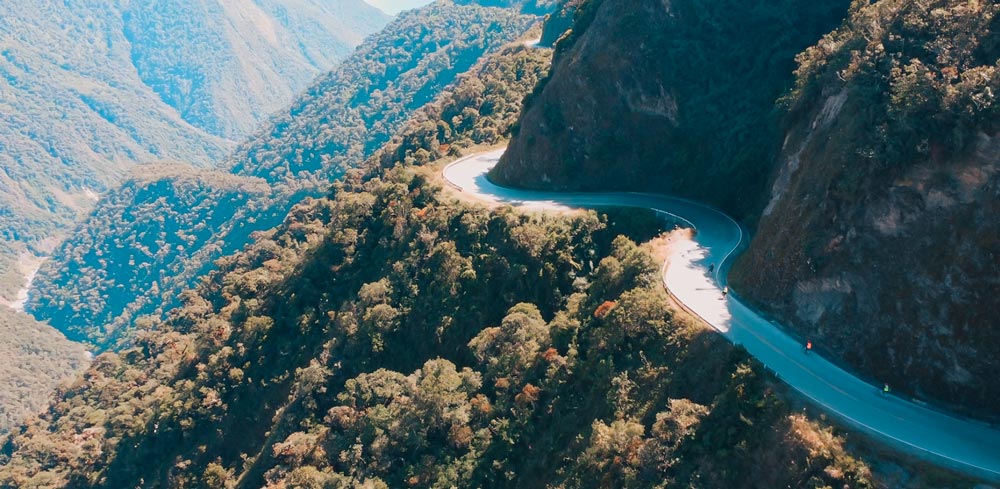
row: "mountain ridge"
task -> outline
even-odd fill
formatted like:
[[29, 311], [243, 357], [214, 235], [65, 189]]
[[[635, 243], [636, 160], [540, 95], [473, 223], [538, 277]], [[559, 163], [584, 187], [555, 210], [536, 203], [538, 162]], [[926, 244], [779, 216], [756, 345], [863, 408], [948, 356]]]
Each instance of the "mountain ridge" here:
[[[96, 2], [85, 0], [43, 2], [11, 2], [0, 7], [2, 40], [0, 46], [0, 163], [6, 171], [0, 177], [0, 293], [8, 297], [24, 283], [13, 265], [17, 255], [27, 252], [42, 256], [53, 250], [53, 244], [94, 207], [95, 195], [113, 189], [131, 164], [167, 159], [185, 161], [200, 167], [214, 166], [234, 148], [233, 140], [247, 134], [268, 113], [284, 103], [323, 69], [327, 69], [359, 40], [388, 20], [383, 14], [357, 0], [317, 3], [310, 0], [271, 0], [238, 6], [216, 0], [149, 2]], [[204, 17], [196, 37], [185, 27]], [[282, 48], [268, 42], [267, 37], [287, 41]], [[308, 17], [293, 12], [299, 8], [308, 10]], [[268, 24], [267, 33], [256, 27], [256, 23]], [[328, 29], [346, 29], [341, 35]]]
[[[546, 79], [548, 50], [526, 46], [523, 39], [494, 50], [429, 104], [409, 111], [402, 125], [375, 134], [389, 142], [338, 177], [326, 195], [297, 202], [276, 228], [258, 233], [250, 246], [221, 258], [197, 289], [178, 294], [183, 302], [164, 317], [142, 320], [129, 342], [98, 356], [84, 375], [58, 391], [47, 410], [0, 440], [0, 487], [375, 487], [922, 487], [973, 486], [975, 482], [872, 447], [868, 440], [815, 414], [744, 351], [670, 306], [653, 256], [671, 244], [657, 215], [640, 211], [577, 212], [564, 215], [525, 214], [506, 206], [487, 208], [457, 200], [440, 185], [439, 166], [473, 146], [498, 144], [516, 132], [523, 138], [539, 128], [517, 122], [522, 99], [534, 105]], [[271, 154], [259, 175], [294, 187], [293, 175], [316, 173], [313, 162], [328, 163], [319, 155], [292, 151], [287, 160]], [[330, 140], [327, 125], [299, 123], [287, 148], [299, 149], [303, 140], [322, 150]], [[375, 92], [363, 83], [356, 90], [319, 85], [308, 103], [329, 106], [323, 98]]]
[[[324, 196], [333, 180], [371, 155], [417, 110], [487, 53], [492, 53], [524, 32], [535, 19], [512, 10], [440, 2], [401, 14], [385, 30], [373, 36], [339, 67], [320, 77], [285, 109], [276, 113], [223, 164], [224, 172], [243, 178], [261, 179], [271, 187], [266, 193], [245, 199], [241, 205], [197, 205], [179, 213], [170, 207], [173, 200], [193, 202], [191, 195], [169, 193], [176, 188], [162, 183], [166, 194], [144, 191], [145, 201], [113, 193], [74, 237], [67, 240], [39, 272], [26, 309], [73, 338], [87, 340], [101, 349], [112, 347], [139, 317], [149, 314], [159, 316], [178, 304], [179, 295], [213, 267], [213, 261], [238, 250], [251, 241], [253, 233], [278, 225], [293, 206], [304, 198]], [[134, 237], [147, 227], [160, 228], [162, 216], [175, 216], [186, 228], [156, 231], [164, 236], [155, 244], [141, 244]], [[182, 239], [174, 231], [189, 231], [203, 219], [203, 211], [213, 214], [212, 232], [203, 241]], [[123, 201], [146, 210], [132, 217]], [[141, 271], [156, 262], [157, 276]], [[119, 275], [105, 273], [108, 266], [120, 271]], [[95, 300], [77, 301], [76, 297], [90, 297]]]

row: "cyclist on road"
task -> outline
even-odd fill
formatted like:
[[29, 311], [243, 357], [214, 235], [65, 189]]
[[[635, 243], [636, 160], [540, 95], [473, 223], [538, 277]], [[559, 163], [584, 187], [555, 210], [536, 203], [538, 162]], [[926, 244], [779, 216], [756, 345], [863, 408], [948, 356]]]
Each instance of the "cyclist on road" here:
[[883, 390], [882, 388], [881, 392], [883, 396], [887, 395], [890, 391], [890, 387], [888, 383], [884, 383]]
[[811, 352], [813, 348], [813, 344], [811, 340], [807, 340], [805, 344], [804, 349], [805, 353], [807, 354], [811, 353]]
[[724, 286], [723, 290], [722, 291], [722, 297], [725, 298], [728, 294], [729, 291], [728, 286]]

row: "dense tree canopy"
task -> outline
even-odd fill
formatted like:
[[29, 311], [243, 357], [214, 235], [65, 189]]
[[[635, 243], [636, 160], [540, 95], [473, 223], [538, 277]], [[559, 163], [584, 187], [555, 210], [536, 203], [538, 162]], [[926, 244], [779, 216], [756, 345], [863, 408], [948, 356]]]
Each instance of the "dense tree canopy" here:
[[[514, 129], [513, 108], [545, 74], [537, 52], [516, 45], [498, 53], [413, 117], [382, 151], [340, 177], [326, 196], [306, 199], [293, 207], [280, 227], [259, 234], [248, 248], [217, 260], [215, 270], [164, 319], [146, 318], [128, 348], [100, 355], [83, 377], [60, 391], [46, 412], [0, 440], [0, 487], [461, 487], [879, 487], [898, 484], [899, 463], [877, 473], [848, 449], [840, 431], [793, 409], [779, 384], [742, 350], [675, 310], [663, 288], [652, 250], [668, 241], [659, 235], [665, 224], [646, 212], [630, 210], [527, 214], [506, 206], [488, 207], [460, 201], [439, 184], [440, 156], [461, 152], [449, 149], [494, 143]], [[920, 473], [905, 483], [927, 483]]]
[[82, 345], [71, 342], [50, 327], [22, 313], [0, 306], [0, 433], [20, 425], [26, 417], [42, 410], [48, 401], [54, 388], [61, 382], [69, 382], [75, 375], [84, 370], [89, 362], [89, 355]]
[[[40, 272], [28, 308], [36, 316], [73, 336], [106, 348], [131, 330], [134, 319], [142, 315], [157, 315], [178, 304], [177, 296], [211, 268], [213, 261], [247, 245], [253, 232], [265, 230], [279, 224], [293, 205], [306, 197], [323, 196], [333, 179], [371, 155], [404, 124], [409, 116], [468, 71], [466, 87], [478, 73], [491, 73], [481, 81], [493, 88], [482, 95], [482, 102], [498, 112], [466, 116], [466, 124], [481, 124], [484, 137], [470, 133], [464, 138], [495, 142], [499, 136], [498, 125], [514, 117], [521, 92], [536, 81], [544, 56], [517, 50], [482, 67], [479, 59], [494, 52], [523, 33], [534, 18], [503, 9], [463, 6], [440, 2], [402, 15], [380, 33], [373, 36], [338, 68], [316, 81], [287, 111], [275, 116], [257, 135], [240, 147], [231, 160], [232, 170], [192, 185], [191, 171], [178, 167], [174, 176], [158, 170], [159, 179], [138, 178], [105, 198], [93, 215], [70, 240], [64, 243]], [[258, 181], [250, 191], [204, 184], [207, 180], [234, 181]]]
[[[0, 484], [19, 485], [48, 481], [58, 485], [205, 487], [218, 483], [240, 487], [289, 484], [371, 483], [384, 486], [481, 485], [515, 487], [534, 484], [655, 486], [665, 481], [710, 480], [736, 487], [755, 468], [762, 453], [793, 453], [804, 442], [785, 425], [791, 422], [758, 366], [718, 337], [672, 317], [650, 253], [618, 233], [594, 213], [532, 218], [508, 208], [490, 210], [453, 202], [411, 166], [382, 170], [373, 165], [367, 176], [349, 172], [330, 198], [308, 201], [294, 208], [286, 223], [246, 251], [220, 261], [220, 268], [164, 322], [144, 328], [131, 349], [101, 355], [84, 378], [63, 391], [46, 415], [10, 436], [2, 446], [7, 462], [0, 472]], [[868, 484], [869, 470], [846, 455], [834, 439], [827, 454], [803, 469], [768, 467], [767, 477], [782, 484], [816, 480]], [[725, 467], [697, 462], [707, 457], [724, 460]], [[594, 312], [609, 301], [615, 305], [603, 315]]]
[[29, 252], [42, 257], [93, 207], [97, 196], [116, 187], [132, 165], [166, 159], [182, 160], [200, 167], [216, 165], [273, 110], [284, 106], [317, 75], [332, 68], [367, 35], [383, 27], [389, 18], [361, 0], [270, 0], [234, 3], [216, 0], [163, 0], [155, 2], [97, 2], [85, 0], [7, 2], [0, 6], [2, 45], [0, 58], [0, 165], [5, 171], [0, 181], [5, 191], [0, 195], [0, 297], [8, 298], [23, 284], [15, 265], [19, 252]]

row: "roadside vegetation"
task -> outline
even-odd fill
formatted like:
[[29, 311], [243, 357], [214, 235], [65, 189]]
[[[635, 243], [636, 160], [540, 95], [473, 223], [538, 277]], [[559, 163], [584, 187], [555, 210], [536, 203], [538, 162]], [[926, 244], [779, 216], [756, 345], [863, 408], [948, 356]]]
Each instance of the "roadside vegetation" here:
[[[469, 76], [406, 126], [394, 144], [362, 168], [348, 171], [327, 196], [297, 204], [281, 226], [260, 236], [249, 249], [218, 261], [218, 269], [165, 320], [143, 321], [132, 348], [100, 355], [85, 376], [60, 392], [48, 411], [0, 442], [0, 485], [15, 488], [29, 485], [119, 487], [141, 484], [165, 487], [311, 487], [552, 486], [573, 487], [754, 486], [837, 487], [875, 486], [870, 469], [843, 449], [842, 441], [828, 428], [792, 416], [759, 364], [718, 336], [671, 313], [650, 250], [629, 238], [645, 240], [658, 233], [655, 221], [620, 210], [610, 218], [592, 211], [560, 215], [526, 215], [507, 207], [492, 209], [456, 202], [433, 183], [416, 155], [440, 150], [441, 142], [424, 117], [465, 100], [485, 100], [536, 54], [521, 48], [497, 54], [480, 76]], [[472, 124], [454, 123], [449, 141], [475, 145], [492, 143], [491, 126], [501, 135], [510, 132], [509, 110], [522, 97], [504, 96], [494, 111], [482, 111]]]

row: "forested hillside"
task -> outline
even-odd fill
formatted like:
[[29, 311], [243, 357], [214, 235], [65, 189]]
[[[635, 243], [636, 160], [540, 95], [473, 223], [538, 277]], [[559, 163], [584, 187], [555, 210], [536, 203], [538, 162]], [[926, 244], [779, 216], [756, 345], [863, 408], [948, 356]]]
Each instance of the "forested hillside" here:
[[0, 12], [0, 150], [0, 222], [0, 296], [9, 297], [24, 281], [11, 264], [20, 252], [47, 255], [69, 227], [92, 208], [98, 195], [116, 186], [132, 164], [169, 158], [204, 167], [217, 163], [270, 112], [286, 104], [319, 73], [330, 68], [365, 36], [381, 27], [389, 18], [360, 0], [271, 0], [259, 2], [226, 2], [215, 0], [173, 0], [153, 2], [41, 1], [1, 3]]
[[[103, 199], [96, 210], [71, 238], [57, 250], [57, 255], [65, 261], [58, 273], [67, 278], [70, 294], [51, 293], [44, 283], [45, 274], [38, 278], [42, 285], [33, 289], [34, 303], [43, 304], [52, 317], [75, 319], [97, 305], [115, 314], [97, 318], [107, 329], [91, 331], [74, 328], [62, 328], [66, 335], [75, 340], [102, 344], [117, 333], [113, 328], [131, 325], [139, 313], [160, 314], [176, 303], [176, 291], [168, 285], [180, 281], [190, 281], [207, 270], [184, 266], [196, 262], [210, 266], [212, 257], [236, 251], [221, 238], [230, 234], [249, 234], [250, 223], [232, 229], [232, 216], [241, 209], [257, 213], [265, 212], [257, 205], [265, 205], [271, 189], [263, 179], [236, 176], [227, 172], [194, 169], [184, 164], [152, 164], [136, 167], [133, 177]], [[134, 277], [133, 281], [121, 280], [121, 277]]]
[[730, 487], [969, 487], [975, 483], [867, 450], [865, 441], [810, 417], [790, 394], [741, 349], [675, 311], [661, 285], [656, 255], [671, 243], [659, 233], [670, 225], [645, 212], [525, 214], [509, 207], [486, 207], [458, 200], [439, 183], [440, 157], [504, 140], [517, 128], [518, 106], [546, 73], [547, 51], [513, 44], [489, 55], [432, 102], [415, 112], [381, 150], [340, 177], [327, 195], [297, 204], [279, 227], [260, 234], [250, 247], [216, 261], [218, 267], [164, 319], [143, 320], [129, 347], [100, 355], [84, 376], [59, 392], [47, 411], [0, 441], [0, 487], [310, 487]]
[[779, 171], [747, 258], [736, 268], [737, 289], [823, 346], [824, 350], [875, 379], [887, 381], [910, 394], [972, 414], [1000, 419], [998, 360], [1000, 356], [1000, 275], [998, 271], [1000, 248], [1000, 126], [1000, 6], [992, 2], [886, 0], [869, 6], [858, 1], [844, 25], [800, 56], [797, 87], [786, 99], [788, 128]]
[[[464, 144], [483, 144], [494, 136], [484, 126], [507, 135], [514, 91], [526, 95], [530, 86], [517, 84], [522, 67], [535, 65], [536, 52], [520, 46], [498, 55], [411, 121], [385, 153], [342, 177], [329, 198], [310, 199], [295, 207], [283, 225], [263, 236], [247, 250], [219, 261], [219, 269], [166, 320], [141, 331], [131, 349], [101, 355], [83, 379], [61, 392], [49, 412], [0, 443], [0, 486], [187, 487], [660, 487], [664, 485], [722, 487], [876, 486], [871, 469], [847, 453], [833, 431], [789, 411], [759, 366], [720, 337], [671, 315], [649, 248], [636, 245], [658, 233], [657, 226], [629, 226], [630, 240], [610, 220], [588, 211], [565, 216], [528, 216], [507, 208], [489, 209], [456, 202], [432, 183], [437, 170], [391, 160], [390, 154], [408, 155], [411, 163], [442, 148], [432, 124]], [[475, 123], [428, 119], [463, 106], [465, 101], [498, 103], [490, 111], [480, 102]]]
[[238, 142], [257, 129], [260, 121], [287, 104], [318, 75], [332, 68], [351, 53], [367, 35], [378, 31], [389, 21], [388, 17], [361, 0], [277, 0], [242, 2], [173, 0], [166, 2], [130, 2], [122, 12], [125, 36], [129, 43], [132, 62], [142, 81], [187, 122], [214, 135]]
[[[194, 279], [210, 269], [213, 261], [246, 245], [253, 231], [266, 230], [280, 223], [292, 205], [308, 196], [323, 196], [334, 178], [365, 160], [395, 132], [415, 110], [432, 100], [443, 88], [471, 69], [482, 57], [519, 37], [536, 18], [510, 10], [440, 2], [402, 15], [383, 31], [373, 36], [337, 69], [322, 77], [236, 151], [230, 162], [232, 176], [261, 179], [271, 185], [265, 193], [241, 195], [239, 205], [225, 201], [234, 195], [222, 192], [220, 201], [212, 198], [212, 190], [168, 183], [174, 178], [166, 175], [156, 180], [142, 179], [106, 198], [90, 219], [46, 262], [36, 281], [27, 310], [70, 335], [106, 348], [142, 314], [159, 314], [177, 304], [180, 293], [195, 283]], [[195, 228], [210, 210], [212, 222], [199, 233]], [[175, 201], [191, 202], [192, 208], [177, 208]], [[149, 229], [156, 231], [138, 239], [135, 233]], [[163, 216], [169, 216], [170, 226], [164, 229]], [[190, 239], [201, 234], [212, 239]]]
[[22, 424], [29, 415], [42, 411], [49, 401], [53, 391], [59, 383], [71, 381], [89, 365], [90, 357], [82, 345], [69, 341], [58, 332], [23, 313], [13, 311], [5, 307], [0, 307], [0, 356], [0, 434]]
[[485, 8], [475, 4], [463, 5], [442, 1], [402, 14], [387, 28], [372, 36], [341, 66], [320, 78], [286, 109], [277, 114], [252, 138], [240, 146], [231, 159], [233, 174], [263, 177], [273, 184], [306, 181], [324, 186], [347, 168], [356, 166], [389, 139], [413, 111], [433, 100], [444, 88], [479, 62], [485, 53], [491, 52], [521, 36], [537, 18], [520, 14], [511, 9]]

